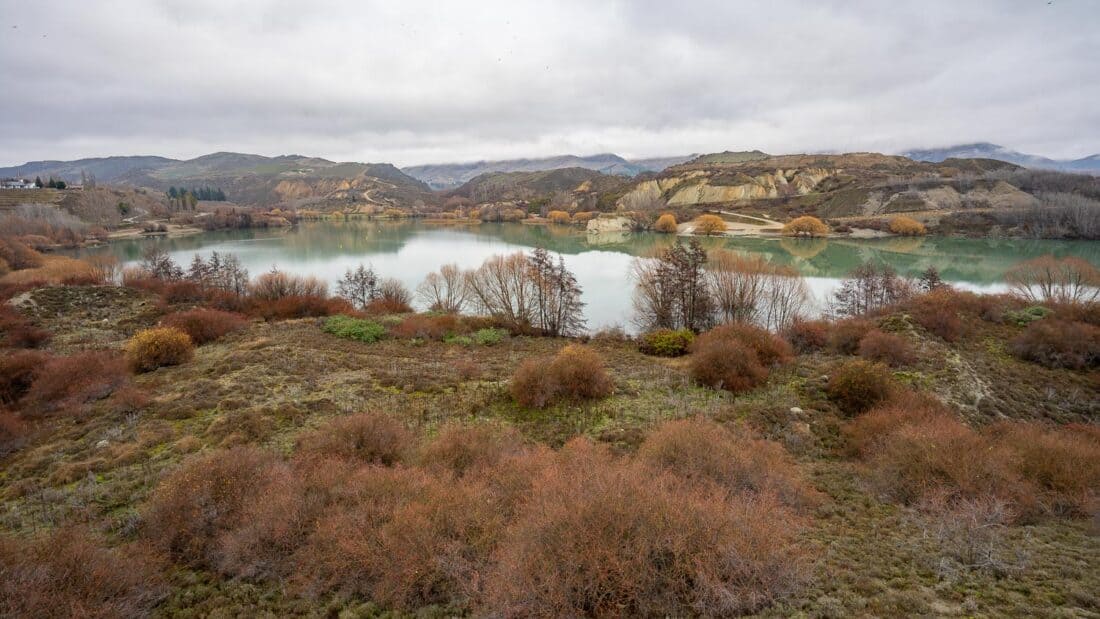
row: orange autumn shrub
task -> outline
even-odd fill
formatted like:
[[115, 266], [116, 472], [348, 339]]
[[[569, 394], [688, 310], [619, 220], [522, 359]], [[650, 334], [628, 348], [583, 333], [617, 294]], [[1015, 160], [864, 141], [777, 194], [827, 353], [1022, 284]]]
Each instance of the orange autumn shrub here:
[[141, 331], [134, 335], [126, 344], [126, 357], [131, 369], [135, 372], [147, 372], [163, 367], [181, 364], [191, 359], [194, 347], [190, 336], [179, 329], [170, 327], [160, 327]]

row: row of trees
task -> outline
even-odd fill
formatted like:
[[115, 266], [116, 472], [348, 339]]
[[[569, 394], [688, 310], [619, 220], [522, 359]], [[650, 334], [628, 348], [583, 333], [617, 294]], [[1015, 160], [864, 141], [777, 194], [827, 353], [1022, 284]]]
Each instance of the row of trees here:
[[190, 281], [207, 290], [219, 290], [240, 295], [247, 291], [249, 282], [249, 272], [234, 254], [219, 254], [215, 250], [207, 260], [196, 254], [186, 270], [179, 266], [163, 248], [151, 247], [144, 252], [140, 267], [141, 271], [151, 277], [166, 281]]
[[168, 197], [173, 200], [190, 196], [194, 196], [197, 200], [208, 201], [226, 201], [226, 194], [219, 188], [215, 188], [207, 187], [188, 189], [171, 186], [167, 192]]
[[63, 180], [55, 180], [51, 175], [45, 183], [40, 177], [35, 177], [35, 186], [39, 188], [44, 188], [67, 189], [67, 183]]

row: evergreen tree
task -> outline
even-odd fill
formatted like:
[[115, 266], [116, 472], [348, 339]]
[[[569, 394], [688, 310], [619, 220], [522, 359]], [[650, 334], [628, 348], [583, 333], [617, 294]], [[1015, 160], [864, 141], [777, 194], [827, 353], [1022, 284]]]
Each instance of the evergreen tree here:
[[40, 176], [36, 176], [35, 181], [35, 186], [39, 188], [43, 188], [45, 185]]

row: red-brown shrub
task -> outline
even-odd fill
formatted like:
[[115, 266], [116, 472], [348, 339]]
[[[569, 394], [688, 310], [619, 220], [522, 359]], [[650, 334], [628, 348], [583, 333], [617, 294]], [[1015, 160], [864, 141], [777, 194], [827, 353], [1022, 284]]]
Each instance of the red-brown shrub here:
[[570, 344], [561, 349], [550, 362], [547, 371], [554, 379], [557, 385], [557, 394], [567, 399], [581, 400], [600, 399], [610, 394], [612, 390], [612, 382], [605, 369], [602, 357], [591, 348], [577, 344]]
[[849, 454], [865, 457], [869, 454], [874, 442], [897, 428], [907, 425], [920, 424], [941, 419], [954, 420], [954, 413], [940, 401], [932, 397], [908, 390], [899, 389], [891, 397], [875, 406], [870, 410], [847, 423], [843, 429]]
[[42, 255], [27, 246], [14, 238], [7, 236], [0, 236], [0, 260], [3, 260], [12, 271], [40, 267], [43, 263]]
[[334, 418], [319, 428], [305, 434], [298, 439], [298, 452], [318, 456], [336, 457], [389, 466], [405, 460], [414, 446], [413, 435], [400, 421], [385, 413], [369, 412]]
[[806, 556], [794, 541], [800, 524], [782, 505], [765, 496], [734, 497], [714, 489], [685, 484], [671, 476], [611, 459], [604, 451], [578, 438], [558, 454], [558, 464], [538, 477], [514, 524], [505, 532], [486, 583], [486, 607], [505, 616], [668, 616], [695, 615], [722, 616], [753, 612], [796, 589], [806, 575]]
[[902, 503], [914, 503], [932, 490], [945, 490], [957, 496], [972, 498], [989, 494], [1013, 498], [1017, 504], [1023, 496], [1020, 492], [1021, 484], [993, 450], [988, 441], [953, 417], [945, 415], [930, 415], [921, 420], [903, 418], [901, 424], [871, 442], [868, 448], [867, 464], [872, 484], [881, 492]]
[[737, 393], [751, 389], [766, 379], [769, 372], [759, 362], [755, 351], [738, 341], [726, 339], [710, 339], [703, 341], [699, 338], [693, 345], [693, 352], [689, 358], [689, 367], [693, 380], [700, 384]]
[[44, 365], [49, 358], [47, 354], [36, 351], [16, 351], [0, 356], [0, 405], [12, 405], [18, 402], [29, 390], [39, 369]]
[[876, 326], [866, 319], [847, 319], [835, 322], [829, 334], [829, 349], [838, 354], [853, 355], [858, 354], [859, 343], [866, 334]]
[[131, 369], [136, 372], [147, 372], [162, 367], [183, 364], [193, 356], [193, 344], [189, 336], [179, 329], [168, 327], [141, 330], [126, 343], [126, 357]]
[[0, 408], [0, 458], [19, 449], [23, 445], [30, 430], [30, 427], [18, 414], [8, 410]]
[[460, 329], [459, 319], [451, 314], [415, 314], [406, 317], [399, 323], [389, 330], [394, 337], [409, 339], [415, 338], [431, 340], [441, 340], [448, 335], [459, 333]]
[[1091, 517], [1100, 493], [1100, 431], [1089, 431], [1080, 426], [1046, 426], [1037, 423], [1005, 422], [976, 431], [966, 426], [941, 403], [915, 394], [903, 394], [848, 423], [844, 429], [850, 452], [864, 459], [874, 487], [899, 502], [912, 503], [929, 496], [946, 497], [948, 504], [956, 500], [980, 500], [990, 497], [1006, 502], [1018, 518], [1028, 519], [1043, 515]]
[[134, 617], [147, 615], [168, 592], [159, 561], [141, 545], [131, 544], [115, 549], [101, 546], [86, 529], [68, 527], [27, 541], [0, 535], [0, 617]]
[[170, 304], [197, 303], [203, 301], [205, 297], [204, 292], [201, 286], [194, 282], [184, 280], [184, 281], [165, 282], [161, 289], [160, 293], [164, 301]]
[[418, 469], [369, 467], [362, 469], [355, 479], [353, 503], [349, 508], [333, 508], [318, 519], [308, 542], [292, 559], [297, 571], [292, 581], [296, 589], [307, 593], [333, 591], [360, 594], [388, 608], [409, 612], [434, 604], [456, 604], [466, 606], [478, 587], [502, 521], [478, 485], [435, 478]]
[[521, 405], [540, 408], [559, 400], [587, 400], [604, 398], [612, 392], [613, 384], [605, 369], [602, 357], [592, 349], [578, 344], [569, 344], [562, 349], [551, 359], [525, 360], [515, 371], [510, 387], [514, 399]]
[[21, 326], [18, 326], [6, 331], [6, 345], [15, 348], [37, 348], [47, 343], [52, 338], [52, 334], [46, 330], [27, 323]]
[[[927, 330], [948, 342], [956, 342], [964, 332], [963, 323], [959, 316], [959, 312], [964, 308], [975, 309], [969, 297], [950, 288], [945, 286], [933, 290], [910, 300], [909, 305], [914, 320]], [[979, 315], [980, 309], [973, 313]]]
[[262, 301], [276, 301], [288, 297], [318, 297], [323, 299], [327, 297], [327, 285], [322, 281], [314, 277], [306, 277], [294, 275], [279, 271], [272, 271], [263, 274], [254, 279], [249, 285], [250, 295], [255, 299]]
[[793, 459], [780, 444], [759, 438], [746, 427], [732, 431], [703, 417], [665, 422], [649, 434], [638, 450], [637, 457], [639, 461], [659, 471], [666, 471], [689, 481], [713, 483], [735, 493], [772, 494], [789, 507], [800, 509], [818, 502], [819, 496], [803, 479]]
[[24, 401], [26, 414], [40, 415], [63, 411], [78, 414], [83, 412], [83, 405], [106, 397], [129, 382], [129, 375], [125, 361], [115, 353], [104, 351], [87, 351], [68, 356], [49, 359], [38, 371]]
[[1030, 323], [1021, 334], [1009, 341], [1008, 350], [1018, 358], [1053, 368], [1083, 369], [1100, 366], [1100, 328], [1081, 322], [1070, 322], [1053, 318], [1047, 318]]
[[33, 325], [29, 320], [10, 305], [0, 303], [0, 332], [3, 336], [2, 341], [4, 345], [14, 348], [36, 348], [47, 342], [52, 337], [49, 332]]
[[250, 305], [250, 313], [269, 321], [313, 317], [319, 317], [340, 314], [354, 315], [358, 314], [349, 302], [343, 299], [312, 295], [296, 295], [282, 297], [275, 300], [253, 299]]
[[25, 292], [46, 286], [47, 282], [43, 279], [32, 279], [27, 281], [9, 282], [0, 283], [0, 300], [6, 300]]
[[755, 352], [758, 362], [765, 367], [769, 367], [789, 361], [793, 355], [790, 343], [764, 329], [748, 323], [735, 322], [721, 325], [710, 330], [698, 336], [692, 347], [706, 347], [712, 342], [720, 340], [728, 340], [737, 342], [747, 347]]
[[152, 544], [177, 560], [194, 566], [217, 566], [222, 558], [221, 538], [229, 530], [240, 525], [245, 507], [262, 500], [265, 487], [283, 465], [270, 453], [251, 446], [239, 446], [225, 451], [197, 455], [186, 461], [163, 480], [154, 491], [143, 517], [143, 530]]
[[826, 388], [827, 396], [846, 414], [855, 415], [863, 412], [888, 398], [894, 389], [894, 382], [888, 368], [884, 365], [859, 359], [848, 361], [838, 367], [832, 374]]
[[1014, 471], [1033, 486], [1031, 492], [1040, 509], [1047, 514], [1080, 517], [1092, 516], [1100, 496], [1100, 434], [1084, 432], [1078, 427], [1045, 427], [1037, 423], [1007, 422], [992, 428], [988, 433], [998, 446], [1012, 454], [1007, 460]]
[[784, 334], [795, 350], [801, 353], [808, 353], [824, 349], [829, 343], [830, 324], [824, 320], [796, 320], [787, 327]]
[[859, 355], [867, 360], [885, 363], [891, 366], [899, 366], [910, 365], [916, 361], [917, 357], [908, 339], [903, 336], [891, 333], [887, 333], [877, 329], [873, 329], [864, 336], [859, 345]]
[[433, 471], [462, 476], [470, 470], [494, 466], [506, 457], [521, 453], [525, 449], [522, 435], [512, 427], [486, 423], [470, 425], [451, 425], [443, 427], [437, 436], [421, 447], [418, 461], [420, 465]]
[[556, 399], [557, 391], [557, 386], [547, 372], [548, 358], [529, 358], [523, 360], [517, 367], [513, 374], [509, 385], [510, 391], [515, 401], [524, 407], [542, 408], [549, 405]]
[[217, 340], [229, 333], [241, 330], [247, 326], [248, 322], [243, 316], [233, 313], [210, 309], [199, 308], [165, 316], [161, 322], [163, 326], [177, 329], [187, 334], [195, 345], [202, 345]]
[[244, 502], [235, 523], [226, 523], [227, 529], [218, 536], [216, 549], [217, 569], [223, 573], [238, 578], [276, 578], [282, 580], [291, 577], [298, 566], [290, 559], [307, 541], [317, 519], [334, 503], [357, 496], [355, 487], [357, 464], [347, 460], [317, 457], [296, 460], [294, 468], [275, 465], [263, 476], [262, 499]]
[[408, 303], [397, 299], [387, 298], [379, 298], [370, 302], [363, 310], [368, 314], [378, 316], [393, 314], [402, 314], [412, 312], [413, 308]]

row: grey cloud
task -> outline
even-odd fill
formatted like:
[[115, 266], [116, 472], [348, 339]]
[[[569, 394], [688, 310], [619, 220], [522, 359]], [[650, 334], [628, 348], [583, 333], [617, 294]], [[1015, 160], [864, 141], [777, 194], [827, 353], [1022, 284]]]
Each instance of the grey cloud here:
[[439, 161], [608, 151], [640, 156], [745, 148], [785, 152], [832, 150], [886, 150], [985, 140], [1053, 156], [1080, 156], [1100, 151], [1100, 38], [1093, 33], [1100, 7], [1084, 0], [980, 2], [611, 2], [361, 2], [330, 0], [229, 3], [212, 0], [113, 1], [0, 0], [0, 81], [17, 85], [0, 98], [0, 162], [140, 153], [187, 157], [223, 149], [275, 154], [294, 152], [347, 160], [391, 161], [403, 165]]

